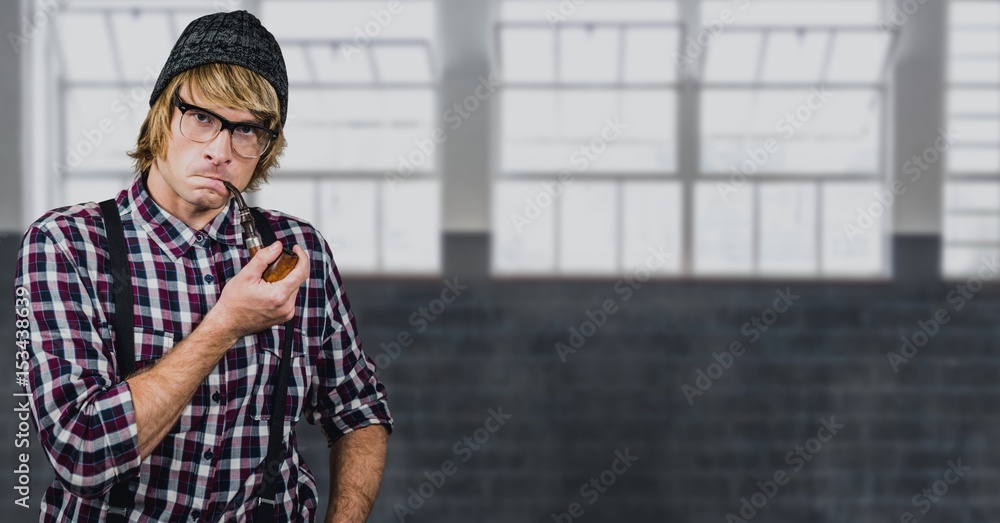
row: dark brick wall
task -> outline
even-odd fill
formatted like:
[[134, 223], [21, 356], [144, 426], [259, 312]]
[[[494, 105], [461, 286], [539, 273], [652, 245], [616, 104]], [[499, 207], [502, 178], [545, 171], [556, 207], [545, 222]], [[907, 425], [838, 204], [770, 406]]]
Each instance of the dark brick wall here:
[[[728, 512], [738, 516], [742, 497], [751, 500], [761, 481], [788, 480], [763, 487], [774, 494], [751, 520], [775, 522], [899, 522], [905, 511], [921, 522], [1000, 522], [1000, 447], [993, 443], [1000, 434], [1000, 359], [996, 356], [1000, 289], [989, 286], [973, 294], [960, 311], [946, 300], [956, 283], [867, 284], [788, 282], [645, 282], [626, 302], [613, 281], [459, 281], [470, 286], [420, 333], [408, 318], [441, 296], [442, 280], [384, 282], [347, 277], [346, 285], [370, 356], [385, 354], [382, 345], [407, 332], [413, 340], [393, 358], [382, 357], [380, 374], [388, 388], [397, 431], [391, 438], [387, 469], [372, 521], [398, 521], [396, 510], [407, 505], [412, 488], [423, 503], [405, 522], [552, 522], [552, 513], [565, 514], [558, 521], [726, 522]], [[895, 373], [886, 355], [919, 330], [917, 321], [931, 319], [942, 308], [950, 319]], [[563, 363], [555, 349], [606, 300], [614, 300], [617, 311]], [[735, 341], [746, 350], [690, 405], [682, 390]], [[326, 447], [317, 428], [302, 424], [299, 440], [323, 490], [327, 487]], [[754, 341], [741, 326], [771, 308], [780, 288], [798, 296], [784, 313], [764, 315], [774, 323]], [[11, 502], [13, 450], [12, 398], [2, 412], [4, 472], [0, 484]], [[930, 506], [914, 496], [933, 486], [957, 460], [972, 468], [953, 484], [937, 483], [948, 491]], [[51, 475], [41, 454], [32, 456], [32, 503], [36, 505]], [[14, 238], [0, 239], [2, 273], [10, 289]], [[10, 511], [4, 521], [35, 521], [26, 511]], [[580, 487], [601, 474], [610, 487]], [[0, 313], [9, 318], [12, 298], [0, 300]], [[831, 420], [840, 427], [834, 436], [819, 429]], [[10, 324], [3, 322], [0, 336], [13, 341]], [[483, 444], [474, 451], [464, 438], [478, 438]], [[498, 425], [490, 411], [510, 418]], [[432, 491], [427, 473], [441, 485]], [[794, 455], [798, 445], [809, 461]]]

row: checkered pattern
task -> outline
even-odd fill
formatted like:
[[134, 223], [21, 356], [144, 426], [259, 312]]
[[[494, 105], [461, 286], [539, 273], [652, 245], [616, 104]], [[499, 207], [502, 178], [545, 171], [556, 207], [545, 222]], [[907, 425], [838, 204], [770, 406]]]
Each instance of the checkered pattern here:
[[[31, 313], [30, 407], [41, 444], [57, 475], [42, 501], [41, 521], [105, 521], [109, 490], [117, 479], [139, 476], [132, 521], [244, 521], [258, 501], [252, 496], [261, 481], [269, 431], [270, 397], [276, 377], [284, 324], [242, 338], [230, 349], [198, 389], [179, 420], [152, 455], [140, 462], [132, 397], [127, 383], [118, 380], [114, 348], [114, 307], [106, 233], [98, 204], [91, 202], [51, 210], [34, 222], [22, 237], [15, 284], [30, 289]], [[313, 475], [296, 448], [294, 424], [302, 416], [321, 427], [330, 444], [344, 433], [376, 423], [393, 429], [384, 386], [376, 379], [374, 362], [364, 354], [354, 318], [328, 243], [310, 224], [280, 212], [264, 211], [278, 238], [287, 246], [297, 243], [307, 251], [312, 266], [309, 278], [299, 291], [285, 426], [286, 446], [279, 481], [283, 520], [313, 521], [318, 496]], [[116, 195], [130, 254], [134, 301], [136, 369], [153, 363], [191, 332], [217, 301], [226, 282], [249, 261], [234, 201], [202, 230], [194, 230], [156, 205], [139, 174], [130, 187]]]

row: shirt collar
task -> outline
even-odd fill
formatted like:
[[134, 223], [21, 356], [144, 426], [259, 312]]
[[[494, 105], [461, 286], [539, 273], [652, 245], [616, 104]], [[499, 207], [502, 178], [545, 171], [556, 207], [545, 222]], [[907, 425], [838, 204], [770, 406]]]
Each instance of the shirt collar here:
[[126, 194], [125, 203], [136, 223], [142, 226], [159, 245], [167, 253], [175, 260], [185, 255], [189, 248], [197, 243], [198, 236], [206, 236], [220, 243], [233, 246], [242, 245], [242, 232], [238, 226], [238, 210], [234, 200], [230, 199], [225, 208], [221, 211], [201, 230], [194, 229], [159, 206], [148, 192], [141, 173], [136, 175]]

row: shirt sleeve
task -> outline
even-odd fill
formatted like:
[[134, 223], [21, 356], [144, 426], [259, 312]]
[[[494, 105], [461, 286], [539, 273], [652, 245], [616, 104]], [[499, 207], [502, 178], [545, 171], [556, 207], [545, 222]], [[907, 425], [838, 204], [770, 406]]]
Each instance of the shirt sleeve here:
[[364, 352], [347, 296], [343, 289], [341, 279], [328, 244], [320, 237], [323, 248], [323, 276], [325, 280], [325, 302], [323, 337], [314, 385], [317, 390], [313, 400], [304, 413], [310, 423], [320, 425], [330, 446], [346, 433], [371, 425], [382, 424], [391, 434], [393, 421], [388, 406], [386, 389], [376, 376], [374, 363]]
[[[68, 491], [87, 500], [101, 497], [118, 480], [137, 473], [141, 461], [138, 446], [138, 437], [131, 393], [127, 383], [117, 381], [110, 351], [101, 337], [101, 320], [95, 307], [96, 292], [93, 285], [86, 285], [74, 260], [51, 234], [34, 225], [23, 235], [14, 285], [28, 289], [29, 305], [30, 353], [27, 386], [30, 397], [29, 405], [41, 445], [59, 480]], [[54, 234], [65, 242], [65, 238], [57, 230]]]

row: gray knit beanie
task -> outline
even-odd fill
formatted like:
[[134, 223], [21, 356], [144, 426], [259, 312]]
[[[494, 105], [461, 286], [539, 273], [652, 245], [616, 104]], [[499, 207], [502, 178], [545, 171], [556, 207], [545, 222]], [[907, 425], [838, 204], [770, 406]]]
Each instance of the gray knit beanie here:
[[209, 63], [224, 63], [242, 66], [260, 75], [274, 87], [280, 103], [281, 121], [283, 127], [287, 117], [288, 82], [285, 64], [280, 47], [271, 33], [263, 27], [258, 18], [244, 10], [215, 13], [195, 19], [186, 27], [173, 48], [156, 82], [149, 101], [151, 107], [173, 77], [186, 70]]

